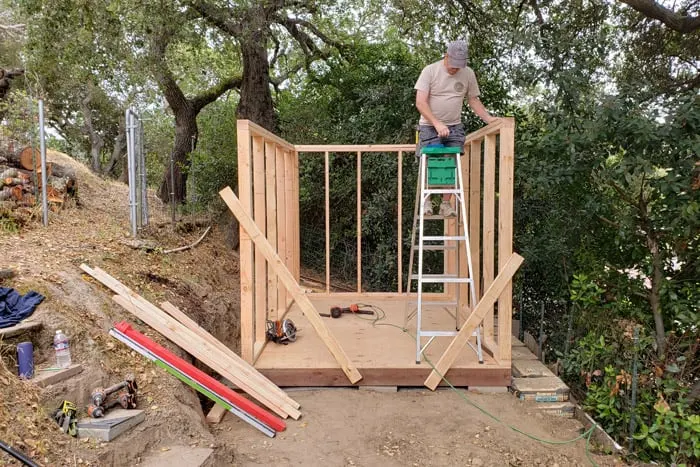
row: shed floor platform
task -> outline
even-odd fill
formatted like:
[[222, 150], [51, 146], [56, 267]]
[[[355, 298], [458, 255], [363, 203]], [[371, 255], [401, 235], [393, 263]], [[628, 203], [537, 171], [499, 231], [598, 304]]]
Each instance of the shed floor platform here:
[[[328, 313], [331, 306], [347, 306], [352, 303], [364, 303], [376, 306], [385, 312], [385, 318], [374, 323], [371, 316], [343, 314], [340, 319], [323, 318], [327, 326], [363, 377], [356, 386], [422, 386], [432, 369], [427, 362], [415, 363], [415, 318], [409, 322], [407, 333], [403, 329], [406, 299], [398, 295], [394, 298], [354, 297], [348, 295], [338, 296], [315, 296], [311, 293], [309, 297], [319, 313]], [[253, 366], [278, 385], [283, 387], [302, 386], [352, 386], [324, 344], [295, 303], [285, 317], [291, 319], [298, 329], [297, 340], [289, 345], [267, 344]], [[447, 374], [447, 378], [454, 386], [509, 386], [511, 381], [511, 366], [510, 361], [499, 364], [484, 351], [484, 363], [480, 364], [474, 351], [467, 346]], [[432, 307], [423, 312], [423, 330], [451, 330], [455, 328], [454, 318], [443, 309]], [[432, 363], [436, 363], [454, 337], [436, 337], [425, 353]]]

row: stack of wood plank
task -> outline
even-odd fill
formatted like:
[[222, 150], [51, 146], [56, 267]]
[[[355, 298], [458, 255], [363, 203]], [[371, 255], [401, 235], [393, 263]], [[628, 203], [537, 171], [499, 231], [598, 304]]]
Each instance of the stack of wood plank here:
[[121, 322], [110, 330], [110, 334], [172, 375], [229, 411], [268, 436], [272, 437], [287, 427], [283, 421], [246, 399], [216, 380], [135, 330], [126, 322]]
[[160, 308], [149, 302], [100, 268], [92, 268], [82, 263], [81, 269], [116, 293], [113, 300], [171, 341], [187, 352], [279, 416], [283, 418], [291, 417], [297, 419], [301, 417], [300, 404], [292, 399], [283, 391], [222, 343], [171, 304], [164, 302]]
[[[0, 202], [12, 202], [20, 206], [33, 206], [42, 187], [42, 178], [40, 156], [38, 149], [27, 147], [19, 151], [15, 152], [0, 150]], [[74, 170], [65, 166], [49, 162], [46, 165], [47, 179], [47, 195], [49, 203], [56, 208], [61, 207], [68, 197], [75, 196], [77, 178]]]

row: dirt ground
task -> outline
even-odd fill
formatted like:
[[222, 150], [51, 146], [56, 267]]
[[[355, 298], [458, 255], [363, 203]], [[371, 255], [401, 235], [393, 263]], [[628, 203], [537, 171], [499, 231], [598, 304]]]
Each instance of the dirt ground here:
[[[345, 389], [294, 391], [291, 396], [301, 403], [303, 416], [299, 421], [288, 420], [288, 429], [271, 440], [229, 414], [220, 425], [207, 426], [199, 399], [194, 392], [106, 334], [114, 322], [126, 319], [164, 345], [189, 357], [111, 301], [109, 291], [80, 272], [80, 263], [101, 267], [152, 302], [171, 301], [232, 349], [238, 350], [240, 304], [237, 254], [226, 245], [231, 233], [218, 223], [196, 249], [165, 255], [163, 250], [193, 243], [204, 229], [171, 230], [170, 226], [153, 226], [146, 237], [152, 245], [144, 249], [130, 243], [128, 216], [128, 189], [124, 185], [95, 177], [83, 166], [68, 158], [56, 156], [55, 162], [73, 166], [78, 171], [79, 201], [52, 215], [47, 229], [35, 222], [18, 233], [0, 232], [0, 250], [6, 260], [2, 266], [15, 269], [18, 276], [2, 284], [24, 293], [34, 289], [47, 297], [32, 317], [45, 325], [34, 339], [36, 365], [52, 365], [52, 335], [58, 327], [70, 335], [73, 360], [82, 364], [85, 371], [67, 382], [41, 389], [16, 377], [14, 341], [0, 342], [0, 438], [45, 466], [63, 465], [130, 466], [175, 446], [214, 447], [214, 455], [207, 465], [398, 465], [546, 465], [551, 466], [588, 465], [584, 441], [558, 446], [544, 445], [515, 432], [482, 413], [451, 391], [404, 390], [392, 393]], [[110, 443], [76, 441], [62, 434], [47, 414], [66, 398], [84, 409], [93, 387], [115, 383], [131, 372], [139, 383], [139, 404], [146, 412], [146, 421]], [[579, 422], [539, 414], [533, 407], [507, 394], [468, 394], [469, 398], [502, 420], [545, 439], [566, 440], [579, 436]], [[613, 465], [617, 460], [606, 456], [593, 456], [598, 465]], [[5, 454], [0, 453], [0, 465], [19, 465]]]
[[[504, 422], [500, 423], [466, 402], [450, 389], [440, 390], [434, 393], [425, 389], [409, 389], [391, 393], [348, 389], [317, 389], [290, 393], [302, 405], [303, 419], [288, 422], [288, 428], [272, 440], [263, 438], [253, 431], [244, 429], [243, 422], [227, 415], [221, 425], [213, 428], [217, 442], [234, 444], [236, 451], [236, 466], [261, 465], [403, 466], [481, 465], [486, 466], [566, 466], [591, 465], [586, 457], [584, 440], [561, 446], [544, 445], [511, 430], [506, 424], [512, 425], [542, 439], [561, 441], [575, 438], [581, 433], [578, 421], [540, 414], [531, 404], [519, 401], [510, 394], [482, 394], [462, 391], [474, 403]], [[608, 456], [592, 455], [597, 465], [615, 465], [615, 460]]]

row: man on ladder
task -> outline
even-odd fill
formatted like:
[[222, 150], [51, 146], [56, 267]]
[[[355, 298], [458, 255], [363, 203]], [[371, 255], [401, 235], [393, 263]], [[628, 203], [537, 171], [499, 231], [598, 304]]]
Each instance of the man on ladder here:
[[[417, 153], [420, 163], [417, 198], [414, 214], [407, 294], [411, 293], [413, 281], [417, 281], [416, 336], [416, 363], [420, 363], [423, 352], [436, 337], [457, 335], [457, 330], [422, 330], [422, 312], [424, 306], [438, 305], [447, 309], [449, 305], [454, 305], [455, 328], [459, 330], [459, 284], [468, 285], [471, 305], [475, 305], [477, 298], [475, 289], [467, 228], [460, 155], [464, 148], [465, 136], [464, 127], [461, 121], [461, 111], [465, 96], [473, 111], [487, 123], [495, 120], [484, 107], [479, 98], [479, 90], [474, 71], [466, 66], [468, 49], [466, 41], [454, 41], [448, 45], [447, 52], [443, 59], [424, 68], [415, 86], [417, 91], [416, 106], [420, 113], [418, 149]], [[459, 271], [455, 274], [423, 274], [424, 252], [452, 249], [457, 252], [462, 241], [467, 259], [468, 271]], [[429, 236], [424, 235], [425, 220], [434, 219], [431, 194], [443, 194], [438, 219], [457, 216], [457, 212], [450, 203], [450, 196], [454, 193], [462, 227], [462, 235], [451, 235]], [[457, 299], [453, 303], [423, 301], [423, 286], [427, 283], [457, 284]], [[472, 346], [478, 357], [479, 362], [483, 363], [480, 329], [474, 332], [476, 347]], [[438, 167], [430, 167], [431, 162], [447, 168], [447, 177], [435, 177]], [[413, 273], [414, 251], [418, 251], [418, 273]], [[414, 315], [407, 308], [405, 324]], [[422, 337], [430, 338], [424, 346], [421, 341]], [[436, 160], [427, 154], [438, 155]], [[416, 230], [418, 234], [418, 242], [416, 245]], [[446, 161], [441, 162], [442, 154]]]
[[[467, 66], [468, 50], [467, 41], [457, 40], [449, 44], [443, 59], [426, 66], [422, 71], [415, 86], [416, 92], [416, 106], [420, 114], [418, 138], [418, 158], [423, 147], [439, 144], [448, 147], [463, 147], [465, 139], [464, 126], [461, 121], [461, 112], [465, 97], [471, 109], [487, 124], [497, 118], [491, 116], [479, 99], [480, 90], [473, 70]], [[440, 205], [440, 216], [455, 216], [456, 212], [449, 203], [450, 194], [445, 194]], [[425, 205], [426, 213], [432, 213], [433, 207], [429, 198]]]

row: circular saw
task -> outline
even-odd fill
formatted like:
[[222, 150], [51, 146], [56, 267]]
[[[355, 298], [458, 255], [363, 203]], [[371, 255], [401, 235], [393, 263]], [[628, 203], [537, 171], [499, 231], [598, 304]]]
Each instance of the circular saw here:
[[293, 322], [289, 319], [283, 319], [285, 320], [267, 321], [266, 332], [266, 336], [268, 340], [279, 344], [287, 344], [296, 341], [297, 335], [297, 329]]

